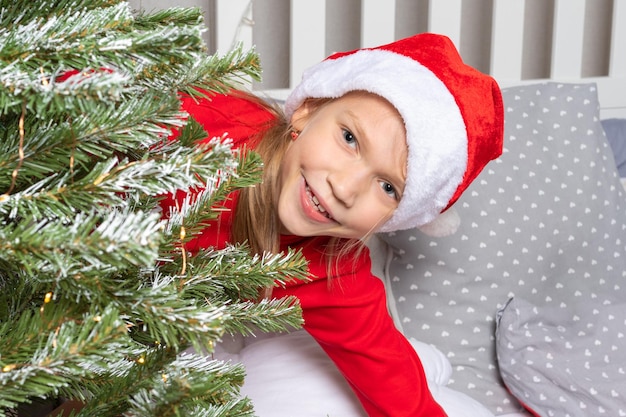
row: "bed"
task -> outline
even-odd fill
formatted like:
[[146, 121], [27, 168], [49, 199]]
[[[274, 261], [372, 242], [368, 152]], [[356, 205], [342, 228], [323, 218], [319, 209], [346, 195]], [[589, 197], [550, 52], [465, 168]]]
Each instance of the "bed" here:
[[[434, 238], [414, 230], [376, 236], [369, 243], [375, 273], [386, 283], [390, 310], [398, 326], [415, 346], [425, 368], [431, 391], [451, 417], [528, 416], [626, 416], [626, 252], [626, 24], [626, 0], [394, 0], [297, 1], [181, 0], [178, 4], [203, 6], [208, 20], [207, 42], [213, 52], [227, 51], [237, 42], [258, 49], [264, 69], [264, 81], [253, 86], [260, 94], [281, 100], [298, 80], [303, 70], [336, 50], [378, 45], [418, 32], [428, 31], [446, 34], [455, 42], [467, 63], [494, 76], [503, 88], [505, 108], [505, 153], [489, 165], [455, 205], [463, 223], [453, 236]], [[244, 362], [248, 375], [242, 392], [252, 398], [260, 417], [305, 416], [365, 416], [348, 387], [321, 350], [303, 330], [287, 334], [225, 339], [214, 356]], [[135, 0], [136, 7], [158, 7], [160, 2]]]

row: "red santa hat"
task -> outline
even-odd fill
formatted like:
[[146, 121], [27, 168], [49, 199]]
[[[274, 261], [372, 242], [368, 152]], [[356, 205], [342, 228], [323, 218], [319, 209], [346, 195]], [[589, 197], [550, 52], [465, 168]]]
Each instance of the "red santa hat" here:
[[451, 41], [443, 35], [423, 33], [382, 46], [334, 54], [304, 72], [302, 80], [286, 100], [285, 108], [288, 118], [308, 98], [338, 98], [351, 91], [365, 91], [384, 97], [398, 110], [404, 122], [408, 147], [407, 175], [404, 193], [394, 214], [378, 231], [386, 232], [417, 227], [432, 235], [444, 235], [453, 232], [458, 225], [458, 216], [448, 210], [489, 161], [498, 157], [502, 153], [503, 133], [503, 107], [500, 89], [494, 79], [465, 64]]

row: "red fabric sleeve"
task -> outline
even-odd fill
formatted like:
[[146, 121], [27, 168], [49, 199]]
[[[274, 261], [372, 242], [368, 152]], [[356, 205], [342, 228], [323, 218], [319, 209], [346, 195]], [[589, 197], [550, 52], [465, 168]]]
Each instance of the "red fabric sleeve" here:
[[[310, 283], [295, 285], [274, 291], [275, 296], [295, 295], [301, 302], [306, 329], [317, 341], [333, 361], [349, 383], [370, 417], [445, 417], [445, 413], [433, 398], [429, 390], [421, 362], [412, 346], [396, 328], [387, 310], [385, 291], [382, 281], [370, 273], [369, 254], [364, 253], [359, 260], [347, 259], [343, 264], [351, 272], [332, 279], [317, 279]], [[309, 260], [311, 272], [318, 277], [325, 276], [326, 264], [325, 259], [313, 246], [306, 245], [302, 251]]]
[[233, 140], [233, 148], [239, 148], [245, 145], [252, 149], [256, 146], [254, 140], [258, 138], [259, 133], [268, 127], [269, 123], [274, 119], [274, 115], [265, 109], [261, 105], [242, 96], [206, 93], [209, 98], [194, 98], [186, 95], [181, 97], [182, 108], [204, 127], [208, 134], [207, 140], [224, 135]]

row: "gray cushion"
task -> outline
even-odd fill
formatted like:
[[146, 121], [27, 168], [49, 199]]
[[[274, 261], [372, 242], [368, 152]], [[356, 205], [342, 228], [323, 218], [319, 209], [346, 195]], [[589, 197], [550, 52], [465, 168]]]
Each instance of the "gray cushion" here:
[[620, 177], [626, 177], [626, 119], [614, 118], [602, 120], [602, 125], [612, 149]]
[[536, 306], [522, 299], [513, 298], [498, 315], [497, 338], [497, 350], [501, 373], [506, 384], [514, 395], [538, 416], [626, 416], [626, 301], [606, 305], [572, 300], [567, 307], [555, 306]]
[[548, 83], [503, 89], [505, 116], [505, 151], [502, 157], [488, 165], [455, 205], [462, 222], [457, 234], [442, 238], [433, 238], [414, 230], [381, 235], [395, 250], [386, 270], [390, 293], [403, 331], [408, 336], [436, 346], [447, 355], [454, 368], [450, 387], [468, 394], [498, 414], [518, 411], [522, 407], [505, 387], [499, 373], [495, 343], [495, 314], [514, 296], [523, 298], [538, 306], [568, 306], [571, 299], [583, 303], [600, 303], [621, 298], [626, 300], [626, 285], [621, 285], [626, 276], [626, 196], [617, 174], [615, 163], [598, 117], [598, 104], [595, 84], [565, 84]]

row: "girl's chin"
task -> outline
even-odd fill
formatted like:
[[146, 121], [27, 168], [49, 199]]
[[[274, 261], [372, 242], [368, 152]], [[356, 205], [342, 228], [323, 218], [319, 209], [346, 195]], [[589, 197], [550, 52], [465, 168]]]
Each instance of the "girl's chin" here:
[[281, 233], [287, 235], [291, 235], [304, 237], [325, 236], [331, 236], [340, 237], [332, 229], [329, 224], [323, 224], [307, 221], [297, 221], [295, 215], [289, 217], [287, 222], [281, 222]]
[[364, 237], [366, 233], [358, 234], [357, 232], [349, 233], [348, 231], [342, 230], [335, 226], [327, 226], [316, 224], [294, 224], [291, 222], [286, 225], [283, 223], [281, 227], [281, 234], [304, 237], [331, 237], [343, 239], [360, 239]]
[[326, 229], [309, 224], [304, 225], [300, 223], [296, 224], [294, 223], [292, 218], [290, 222], [287, 222], [287, 224], [283, 223], [281, 229], [281, 233], [287, 235], [291, 235], [304, 237], [323, 236], [331, 236], [330, 232]]

